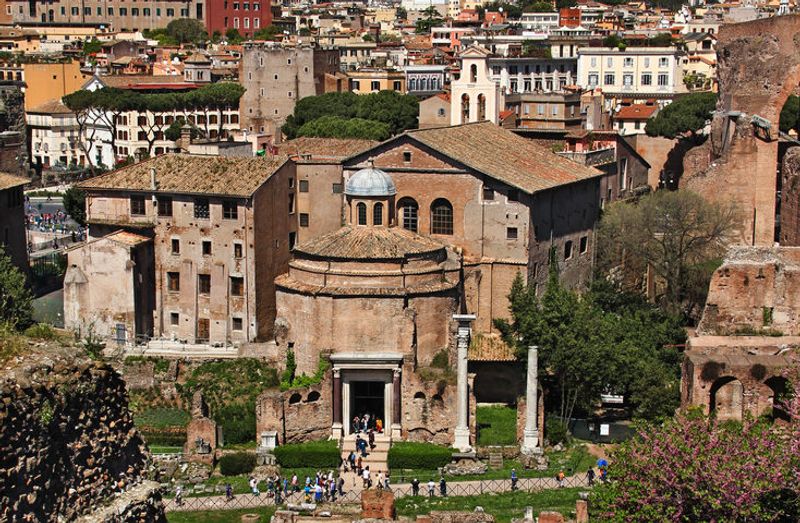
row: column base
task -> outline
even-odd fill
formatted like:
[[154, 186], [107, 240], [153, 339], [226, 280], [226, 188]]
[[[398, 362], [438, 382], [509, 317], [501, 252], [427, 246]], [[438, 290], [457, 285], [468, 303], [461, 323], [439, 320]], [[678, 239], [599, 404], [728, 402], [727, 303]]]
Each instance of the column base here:
[[538, 430], [523, 430], [523, 442], [521, 446], [521, 453], [528, 455], [537, 454], [542, 454], [543, 450], [539, 444], [539, 434]]
[[402, 437], [401, 425], [397, 424], [392, 424], [391, 427], [390, 432], [390, 436], [393, 442], [394, 441], [399, 441], [403, 438]]
[[470, 432], [468, 428], [460, 427], [456, 427], [454, 433], [454, 440], [453, 447], [457, 449], [461, 452], [468, 452], [472, 450], [470, 442]]
[[332, 428], [331, 439], [336, 440], [338, 441], [342, 439], [343, 435], [343, 425], [340, 423], [333, 423]]

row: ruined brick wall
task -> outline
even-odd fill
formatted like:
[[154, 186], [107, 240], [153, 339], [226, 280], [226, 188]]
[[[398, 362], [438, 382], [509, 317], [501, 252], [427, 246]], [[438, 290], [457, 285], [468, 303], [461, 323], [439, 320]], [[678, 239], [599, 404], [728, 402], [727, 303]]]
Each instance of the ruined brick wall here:
[[748, 333], [753, 334], [766, 330], [785, 335], [800, 335], [800, 248], [758, 248], [736, 247], [729, 251], [723, 264], [715, 272], [712, 278], [703, 315], [697, 329], [698, 335], [723, 335]]
[[[106, 500], [138, 485], [146, 473], [149, 459], [144, 443], [133, 425], [124, 384], [119, 374], [106, 364], [89, 361], [68, 350], [60, 348], [46, 354], [30, 355], [12, 369], [4, 371], [0, 383], [0, 469], [0, 521], [49, 521], [72, 520], [95, 509]], [[153, 501], [156, 505], [148, 521], [165, 521], [160, 503]]]
[[283, 392], [275, 390], [266, 391], [258, 397], [256, 404], [256, 422], [257, 436], [266, 431], [278, 431], [278, 444], [295, 443], [325, 439], [331, 435], [332, 417], [332, 398], [333, 390], [331, 372], [329, 371], [320, 383], [307, 387], [298, 388]]
[[780, 219], [781, 231], [779, 240], [782, 246], [800, 246], [800, 147], [795, 146], [788, 149], [784, 155], [781, 167], [782, 182], [781, 187], [781, 206]]
[[[686, 168], [680, 185], [720, 202], [732, 202], [740, 209], [739, 243], [771, 246], [774, 237], [777, 146], [779, 114], [787, 98], [800, 84], [800, 15], [790, 15], [763, 19], [737, 24], [726, 24], [720, 28], [717, 45], [718, 55], [719, 102], [712, 123], [710, 140], [703, 145], [710, 160], [707, 168], [697, 170]], [[750, 123], [754, 114], [772, 123], [768, 134]], [[727, 115], [728, 110], [742, 113], [741, 117]]]

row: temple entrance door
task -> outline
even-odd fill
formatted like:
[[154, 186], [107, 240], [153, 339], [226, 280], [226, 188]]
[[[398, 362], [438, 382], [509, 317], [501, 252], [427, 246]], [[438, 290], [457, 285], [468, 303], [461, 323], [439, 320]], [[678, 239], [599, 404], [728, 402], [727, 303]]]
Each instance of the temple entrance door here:
[[355, 415], [362, 419], [365, 414], [370, 414], [371, 425], [377, 417], [386, 421], [385, 412], [385, 381], [354, 381], [350, 383], [350, 423]]

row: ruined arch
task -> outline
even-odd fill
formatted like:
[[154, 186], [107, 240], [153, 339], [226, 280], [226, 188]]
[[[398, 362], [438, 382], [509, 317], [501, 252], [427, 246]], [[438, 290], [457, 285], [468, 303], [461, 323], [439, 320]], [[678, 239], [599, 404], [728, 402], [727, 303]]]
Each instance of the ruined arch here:
[[723, 376], [714, 381], [709, 392], [709, 412], [715, 414], [718, 420], [742, 420], [743, 408], [744, 392], [742, 383], [735, 376]]
[[289, 400], [289, 404], [291, 405], [300, 403], [302, 401], [302, 397], [300, 393], [295, 393], [290, 396]]
[[308, 395], [306, 401], [308, 403], [319, 401], [319, 400], [321, 396], [319, 392], [317, 391], [311, 391]]
[[779, 376], [773, 376], [764, 381], [764, 384], [771, 390], [771, 394], [769, 398], [772, 407], [770, 412], [769, 412], [774, 420], [790, 421], [790, 416], [781, 406], [782, 401], [785, 399], [787, 394], [790, 390], [789, 382], [785, 377]]

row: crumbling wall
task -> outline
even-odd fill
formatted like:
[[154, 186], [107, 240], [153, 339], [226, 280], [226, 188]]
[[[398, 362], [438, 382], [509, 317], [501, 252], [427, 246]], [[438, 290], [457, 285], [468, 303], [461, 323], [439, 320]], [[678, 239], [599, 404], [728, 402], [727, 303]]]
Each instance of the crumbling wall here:
[[784, 246], [800, 246], [800, 147], [795, 146], [788, 149], [784, 156], [780, 170], [782, 179], [781, 190], [781, 206], [780, 219], [781, 223], [780, 244]]
[[[739, 209], [739, 243], [770, 246], [774, 240], [775, 223], [777, 146], [780, 112], [786, 100], [800, 82], [800, 15], [789, 15], [720, 26], [717, 43], [719, 92], [717, 111], [713, 118], [710, 138], [701, 148], [700, 156], [708, 156], [708, 166], [684, 164], [684, 175], [680, 185], [719, 202], [733, 202]], [[753, 115], [770, 124], [768, 131], [752, 122]]]
[[[104, 501], [138, 486], [146, 475], [149, 459], [145, 445], [134, 427], [124, 383], [119, 374], [106, 364], [85, 359], [64, 349], [62, 353], [32, 354], [0, 374], [0, 520], [53, 522], [73, 519], [102, 508]], [[164, 521], [161, 502], [152, 497], [149, 521]], [[117, 518], [113, 521], [139, 521]]]
[[333, 388], [330, 370], [320, 383], [283, 392], [273, 389], [267, 390], [258, 397], [256, 403], [256, 418], [257, 438], [263, 431], [277, 431], [278, 444], [295, 443], [325, 439], [331, 435], [332, 417], [332, 400]]

